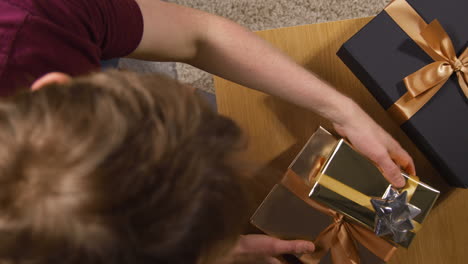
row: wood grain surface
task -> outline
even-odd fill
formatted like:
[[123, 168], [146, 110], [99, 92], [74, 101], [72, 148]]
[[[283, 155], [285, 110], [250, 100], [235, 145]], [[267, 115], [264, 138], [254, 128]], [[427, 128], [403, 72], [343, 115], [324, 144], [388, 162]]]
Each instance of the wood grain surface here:
[[[389, 263], [436, 264], [457, 264], [468, 263], [468, 190], [451, 188], [442, 179], [423, 155], [406, 135], [390, 118], [369, 92], [340, 60], [335, 54], [341, 45], [367, 23], [371, 18], [357, 19], [277, 29], [258, 32], [258, 35], [289, 55], [300, 64], [330, 83], [343, 93], [351, 97], [407, 150], [414, 159], [419, 177], [425, 182], [440, 190], [441, 197], [408, 251], [400, 248]], [[331, 131], [330, 123], [316, 114], [288, 103], [280, 99], [238, 85], [215, 76], [215, 86], [219, 112], [235, 120], [244, 130], [249, 142], [245, 156], [248, 160], [265, 167], [263, 173], [258, 173], [253, 181], [255, 202], [259, 203], [278, 180], [308, 139], [320, 124]]]

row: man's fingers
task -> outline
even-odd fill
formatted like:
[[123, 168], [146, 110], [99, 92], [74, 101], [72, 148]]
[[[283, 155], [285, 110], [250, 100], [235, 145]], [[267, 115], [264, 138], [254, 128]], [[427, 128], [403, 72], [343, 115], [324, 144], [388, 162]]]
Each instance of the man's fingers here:
[[405, 179], [404, 178], [401, 174], [400, 168], [397, 166], [391, 158], [389, 154], [386, 151], [381, 153], [376, 157], [376, 162], [382, 171], [382, 174], [383, 172], [385, 178], [393, 185], [398, 188], [404, 187], [405, 183]]
[[289, 241], [285, 240], [280, 240], [278, 239], [274, 244], [274, 250], [273, 255], [290, 254], [299, 254], [310, 253], [314, 251], [315, 247], [313, 243], [308, 241], [296, 240]]
[[232, 256], [222, 259], [219, 260], [215, 263], [222, 264], [245, 264], [249, 263], [262, 264], [284, 264], [279, 259], [272, 256], [261, 255], [255, 254], [245, 254], [243, 255], [236, 255]]
[[393, 160], [406, 172], [410, 175], [416, 175], [416, 172], [414, 163], [411, 157], [403, 148], [399, 147], [399, 148], [390, 152], [390, 155]]
[[281, 261], [276, 258], [272, 257], [267, 257], [266, 262], [268, 264], [281, 264]]
[[246, 235], [241, 237], [237, 251], [237, 252], [242, 253], [252, 253], [265, 255], [272, 256], [277, 256], [283, 254], [296, 254], [309, 253], [313, 252], [315, 248], [313, 243], [309, 241], [299, 240], [293, 240], [289, 241], [276, 238], [264, 235]]

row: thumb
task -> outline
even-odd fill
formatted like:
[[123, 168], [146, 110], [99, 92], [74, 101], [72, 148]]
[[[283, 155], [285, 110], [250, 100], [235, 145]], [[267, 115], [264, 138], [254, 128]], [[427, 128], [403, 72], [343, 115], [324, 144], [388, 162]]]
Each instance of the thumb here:
[[241, 237], [241, 240], [239, 241], [240, 249], [238, 249], [244, 253], [254, 253], [267, 255], [272, 256], [276, 256], [284, 254], [297, 254], [310, 253], [314, 251], [315, 247], [313, 243], [309, 241], [301, 240], [283, 240], [276, 238], [264, 235], [246, 235]]
[[393, 185], [398, 188], [404, 187], [405, 183], [405, 179], [404, 178], [401, 174], [401, 170], [399, 168], [395, 163], [390, 157], [388, 154], [381, 158], [378, 162], [383, 173], [385, 178]]
[[310, 253], [314, 252], [315, 248], [315, 246], [312, 242], [308, 241], [300, 240], [293, 240], [289, 241], [285, 240], [278, 240], [276, 243], [276, 247], [273, 249], [277, 252], [273, 252], [277, 255], [286, 254], [303, 254]]

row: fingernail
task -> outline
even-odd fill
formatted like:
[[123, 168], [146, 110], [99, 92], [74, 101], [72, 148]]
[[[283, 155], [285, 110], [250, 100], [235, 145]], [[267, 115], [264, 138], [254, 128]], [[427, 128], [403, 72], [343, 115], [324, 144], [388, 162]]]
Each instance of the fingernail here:
[[404, 179], [403, 178], [399, 178], [397, 181], [397, 186], [401, 188], [402, 186], [403, 188], [406, 183]]
[[308, 246], [304, 246], [300, 251], [299, 249], [297, 253], [300, 254], [309, 254], [314, 252], [315, 248], [316, 247], [312, 246], [306, 245]]

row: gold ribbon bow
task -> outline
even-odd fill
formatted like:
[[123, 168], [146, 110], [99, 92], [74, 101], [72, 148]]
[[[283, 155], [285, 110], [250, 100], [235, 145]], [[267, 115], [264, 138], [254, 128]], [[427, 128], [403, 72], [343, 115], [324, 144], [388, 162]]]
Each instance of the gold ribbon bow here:
[[385, 10], [405, 33], [435, 61], [403, 79], [408, 91], [387, 110], [400, 125], [408, 120], [434, 96], [450, 77], [455, 72], [456, 72], [460, 86], [466, 97], [468, 97], [468, 48], [466, 48], [459, 57], [457, 57], [451, 39], [436, 19], [428, 25], [411, 6], [404, 0], [395, 0], [387, 6]]
[[317, 264], [330, 250], [333, 263], [346, 264], [360, 264], [359, 255], [356, 246], [355, 241], [357, 241], [367, 248], [370, 252], [387, 262], [393, 254], [396, 248], [382, 238], [378, 237], [371, 231], [359, 225], [344, 220], [343, 215], [316, 202], [308, 197], [308, 188], [300, 177], [289, 168], [281, 183], [284, 186], [309, 205], [322, 213], [332, 216], [335, 222], [321, 232], [314, 242], [316, 247], [315, 253], [309, 254], [305, 254], [299, 258], [306, 264]]

